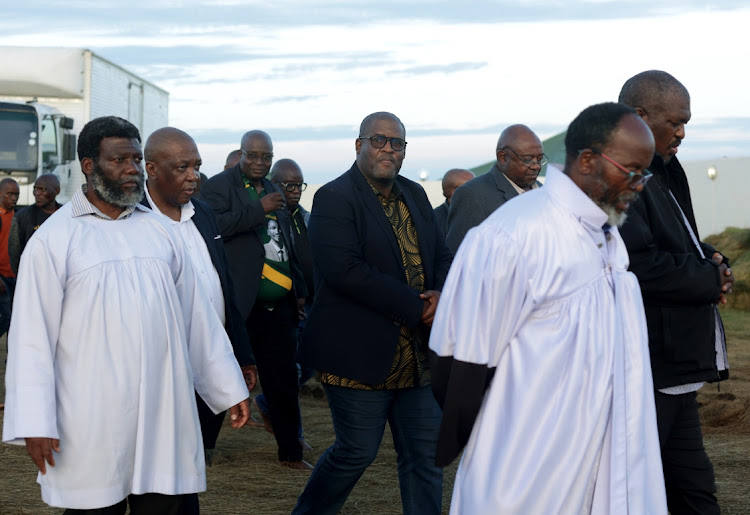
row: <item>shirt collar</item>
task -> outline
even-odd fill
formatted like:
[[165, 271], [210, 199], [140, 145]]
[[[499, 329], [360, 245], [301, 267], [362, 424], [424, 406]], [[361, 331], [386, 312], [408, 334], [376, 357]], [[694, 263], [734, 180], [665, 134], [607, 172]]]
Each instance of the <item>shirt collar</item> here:
[[[85, 183], [81, 188], [77, 190], [71, 199], [72, 213], [72, 217], [78, 217], [86, 215], [93, 215], [99, 218], [107, 220], [115, 220], [101, 211], [89, 201], [85, 194], [87, 187]], [[118, 216], [117, 220], [128, 218], [136, 209], [147, 211], [147, 207], [137, 204], [136, 205], [125, 208], [122, 213]]]
[[[501, 175], [506, 179], [519, 195], [527, 192], [529, 190], [524, 190], [524, 189], [520, 187], [508, 177], [508, 176], [501, 172]], [[535, 189], [539, 187], [539, 184], [535, 181], [531, 188], [529, 189]]]
[[400, 188], [394, 180], [392, 187], [389, 197], [386, 198], [369, 180], [366, 176], [365, 178], [367, 183], [371, 189], [379, 198], [383, 198], [389, 201], [393, 200], [401, 196], [402, 193]]
[[554, 167], [548, 165], [547, 170], [545, 184], [543, 190], [553, 195], [557, 200], [561, 202], [566, 209], [572, 213], [583, 223], [601, 231], [603, 226], [608, 220], [608, 215], [587, 196], [566, 174]]
[[146, 184], [144, 189], [147, 200], [153, 211], [164, 217], [174, 224], [179, 224], [187, 222], [191, 220], [195, 212], [195, 208], [191, 201], [189, 201], [185, 204], [181, 206], [181, 211], [180, 220], [176, 221], [164, 214], [158, 207], [150, 195], [148, 185]]

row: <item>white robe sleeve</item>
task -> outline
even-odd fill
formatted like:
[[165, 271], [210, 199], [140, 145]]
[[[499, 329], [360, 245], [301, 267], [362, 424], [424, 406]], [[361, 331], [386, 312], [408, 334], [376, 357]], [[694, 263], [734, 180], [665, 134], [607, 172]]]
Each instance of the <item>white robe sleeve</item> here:
[[435, 396], [443, 409], [436, 459], [437, 466], [447, 466], [461, 453], [468, 441], [499, 359], [515, 335], [520, 323], [527, 317], [533, 305], [528, 290], [528, 281], [525, 263], [520, 261], [518, 245], [505, 233], [480, 227], [469, 232], [454, 261], [442, 293], [431, 335], [430, 346], [438, 357], [432, 360], [432, 385]]
[[533, 300], [528, 289], [530, 279], [527, 264], [522, 258], [518, 242], [504, 232], [481, 226], [470, 231], [460, 248], [452, 265], [441, 296], [431, 334], [430, 347], [439, 356], [450, 356], [461, 361], [495, 367], [501, 355], [533, 307]]
[[54, 363], [62, 311], [66, 271], [64, 262], [47, 249], [38, 238], [32, 238], [27, 245], [20, 261], [19, 274], [20, 280], [16, 286], [11, 324], [8, 336], [8, 356], [6, 372], [6, 392], [2, 441], [23, 445], [23, 438], [34, 437], [59, 438], [56, 414], [55, 371]]
[[173, 236], [176, 255], [173, 271], [176, 287], [182, 308], [190, 362], [192, 370], [195, 389], [208, 406], [216, 413], [223, 411], [249, 397], [249, 393], [230, 341], [220, 320], [207, 295], [203, 290], [192, 266], [185, 252], [181, 239]]

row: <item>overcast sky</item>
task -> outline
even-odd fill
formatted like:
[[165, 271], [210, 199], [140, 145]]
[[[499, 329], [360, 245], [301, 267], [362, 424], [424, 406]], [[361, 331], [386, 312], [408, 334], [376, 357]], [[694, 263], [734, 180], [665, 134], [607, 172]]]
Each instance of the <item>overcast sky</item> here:
[[506, 125], [525, 122], [544, 139], [563, 129], [586, 105], [616, 99], [623, 81], [646, 69], [662, 69], [675, 75], [691, 92], [693, 117], [679, 155], [683, 160], [750, 155], [750, 104], [747, 100], [750, 51], [745, 35], [750, 24], [749, 1], [719, 1], [597, 0], [569, 2], [554, 0], [486, 1], [292, 1], [116, 1], [104, 0], [30, 1], [4, 5], [0, 25], [4, 45], [86, 47], [170, 92], [170, 124], [189, 132], [198, 142], [208, 176], [221, 170], [226, 153], [237, 147], [242, 134], [249, 129], [264, 129], [273, 137], [275, 156], [297, 159], [310, 183], [325, 182], [346, 171], [354, 160], [354, 143], [361, 118], [377, 110], [391, 111], [405, 122], [409, 145], [402, 173], [414, 179], [422, 168], [434, 179], [451, 167], [471, 167], [493, 159], [496, 139]]

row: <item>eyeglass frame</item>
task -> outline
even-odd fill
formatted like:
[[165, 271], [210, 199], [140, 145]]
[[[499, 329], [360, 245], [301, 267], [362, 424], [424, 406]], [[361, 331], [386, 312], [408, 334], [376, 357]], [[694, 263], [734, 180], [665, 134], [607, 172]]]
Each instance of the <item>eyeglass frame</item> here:
[[264, 154], [260, 153], [247, 151], [243, 149], [240, 149], [240, 152], [246, 156], [249, 161], [253, 162], [259, 159], [266, 163], [272, 163], [274, 155], [273, 153], [268, 154]]
[[[384, 135], [380, 134], [376, 134], [370, 137], [363, 137], [361, 136], [356, 139], [363, 140], [369, 140], [372, 147], [378, 149], [385, 148], [386, 144], [390, 142], [391, 149], [395, 152], [399, 152], [404, 151], [408, 143], [407, 141], [402, 138], [393, 137], [389, 138]], [[383, 146], [376, 146], [374, 142], [373, 143], [373, 138], [384, 138]], [[397, 150], [393, 145], [393, 141], [399, 142], [403, 142], [403, 147]]]
[[531, 158], [533, 159], [526, 160], [510, 147], [504, 147], [499, 150], [504, 152], [509, 149], [519, 160], [523, 165], [529, 168], [535, 163], [541, 167], [549, 162], [549, 158], [544, 153], [540, 154], [542, 156], [541, 159]]
[[592, 147], [591, 151], [595, 154], [599, 155], [616, 167], [620, 171], [628, 175], [628, 187], [634, 190], [638, 188], [638, 186], [643, 185], [644, 187], [653, 176], [652, 172], [646, 168], [643, 173], [639, 173], [629, 170], [599, 150]]
[[295, 189], [299, 189], [300, 193], [306, 190], [308, 185], [306, 182], [296, 183], [290, 183], [292, 182], [287, 183], [279, 181], [273, 181], [275, 182], [283, 187], [285, 191], [289, 192], [293, 192]]

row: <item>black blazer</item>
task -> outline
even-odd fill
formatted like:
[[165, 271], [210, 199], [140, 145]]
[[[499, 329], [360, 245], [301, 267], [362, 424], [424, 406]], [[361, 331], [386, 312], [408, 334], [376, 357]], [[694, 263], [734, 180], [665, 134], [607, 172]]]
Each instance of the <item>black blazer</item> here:
[[[401, 324], [413, 327], [419, 326], [424, 300], [407, 284], [401, 255], [395, 235], [379, 201], [355, 163], [348, 172], [323, 187], [315, 194], [309, 229], [315, 275], [316, 297], [302, 338], [301, 355], [304, 362], [312, 368], [375, 385], [385, 380], [393, 360]], [[425, 275], [425, 289], [441, 290], [451, 264], [451, 257], [434, 217], [433, 210], [422, 187], [416, 183], [400, 176], [395, 179], [410, 212], [418, 237]]]
[[444, 236], [447, 236], [447, 232], [448, 228], [447, 224], [447, 220], [449, 209], [449, 205], [447, 201], [434, 209], [434, 213], [436, 221]]
[[496, 161], [486, 173], [468, 181], [455, 190], [449, 208], [447, 220], [446, 240], [449, 248], [455, 254], [468, 231], [472, 228], [479, 225], [504, 203], [519, 195], [515, 188], [510, 184], [509, 179], [498, 169]]
[[[235, 285], [238, 309], [245, 321], [255, 302], [260, 283], [261, 273], [265, 259], [265, 248], [256, 230], [266, 224], [265, 214], [260, 201], [251, 201], [245, 187], [238, 164], [210, 178], [201, 188], [201, 200], [211, 206], [223, 240]], [[305, 298], [307, 294], [303, 276], [293, 251], [294, 247], [290, 216], [285, 206], [274, 212], [277, 217], [285, 247], [292, 250], [290, 254], [292, 273], [294, 298]], [[264, 178], [262, 182], [266, 192], [281, 192], [272, 182]], [[296, 312], [296, 304], [292, 312]]]
[[648, 327], [650, 353], [654, 384], [657, 389], [702, 381], [713, 381], [725, 378], [727, 374], [719, 374], [715, 365], [715, 305], [721, 292], [721, 281], [718, 265], [710, 259], [715, 250], [711, 245], [699, 242], [706, 258], [701, 257], [688, 231], [679, 208], [670, 194], [670, 189], [678, 201], [694, 233], [698, 237], [687, 180], [683, 170], [675, 157], [665, 166], [659, 154], [655, 156], [650, 168], [655, 176], [644, 188], [638, 200], [629, 207], [627, 220], [619, 230], [630, 255], [630, 269], [638, 278], [641, 287]]
[[[244, 322], [236, 305], [234, 287], [224, 246], [210, 206], [199, 200], [193, 198], [192, 202], [195, 208], [195, 212], [192, 218], [193, 222], [204, 240], [213, 264], [219, 276], [225, 304], [225, 329], [233, 347], [235, 356], [239, 364], [243, 366], [256, 363], [250, 343], [249, 338]], [[152, 208], [145, 195], [141, 202], [145, 206]]]

